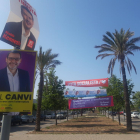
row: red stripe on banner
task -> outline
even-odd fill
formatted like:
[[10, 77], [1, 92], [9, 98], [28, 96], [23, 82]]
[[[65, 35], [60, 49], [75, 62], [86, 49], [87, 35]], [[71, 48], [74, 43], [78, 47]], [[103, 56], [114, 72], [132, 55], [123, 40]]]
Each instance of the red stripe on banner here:
[[70, 110], [71, 101], [73, 100], [69, 99], [68, 101], [69, 109]]
[[108, 87], [108, 78], [104, 78], [100, 79], [96, 79], [86, 80], [70, 81], [65, 81], [65, 85], [68, 86], [83, 87], [98, 87], [99, 86]]
[[114, 106], [113, 97], [112, 95], [111, 98], [111, 106]]

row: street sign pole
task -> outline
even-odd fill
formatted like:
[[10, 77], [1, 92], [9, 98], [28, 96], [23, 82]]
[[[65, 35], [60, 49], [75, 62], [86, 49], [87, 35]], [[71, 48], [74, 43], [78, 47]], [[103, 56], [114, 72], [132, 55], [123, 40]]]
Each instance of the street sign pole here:
[[2, 124], [1, 135], [1, 139], [0, 140], [9, 140], [10, 133], [11, 123], [11, 116], [9, 115], [3, 115]]

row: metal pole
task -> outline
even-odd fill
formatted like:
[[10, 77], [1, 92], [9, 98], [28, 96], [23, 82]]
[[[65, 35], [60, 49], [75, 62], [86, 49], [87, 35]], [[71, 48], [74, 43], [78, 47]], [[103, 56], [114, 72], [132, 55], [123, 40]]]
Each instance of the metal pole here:
[[3, 115], [2, 124], [1, 135], [1, 139], [0, 140], [9, 140], [10, 133], [11, 123], [11, 116], [9, 115]]

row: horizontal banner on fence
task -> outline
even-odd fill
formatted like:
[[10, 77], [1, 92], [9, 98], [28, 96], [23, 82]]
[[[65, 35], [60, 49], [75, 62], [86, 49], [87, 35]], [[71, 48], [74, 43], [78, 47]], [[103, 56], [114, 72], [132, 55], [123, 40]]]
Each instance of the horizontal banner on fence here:
[[100, 96], [107, 96], [107, 94], [106, 89], [97, 89], [99, 90], [95, 90], [89, 91], [90, 90], [76, 91], [68, 91], [68, 90], [64, 92], [64, 97], [87, 97]]
[[83, 99], [69, 99], [68, 102], [69, 108], [70, 110], [73, 109], [89, 108], [98, 107], [107, 107], [114, 106], [113, 100], [113, 96], [109, 96], [105, 97], [97, 98]]
[[108, 78], [104, 78], [100, 79], [96, 79], [86, 80], [72, 81], [65, 81], [65, 85], [68, 86], [83, 87], [98, 87], [99, 86], [108, 87]]

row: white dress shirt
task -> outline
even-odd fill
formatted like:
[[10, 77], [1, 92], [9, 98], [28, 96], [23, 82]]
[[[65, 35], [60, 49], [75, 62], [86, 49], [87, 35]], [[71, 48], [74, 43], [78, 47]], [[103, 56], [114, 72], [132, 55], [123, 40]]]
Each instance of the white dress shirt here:
[[[10, 87], [10, 91], [15, 92], [19, 92], [20, 91], [19, 84], [19, 80], [18, 69], [15, 75], [13, 77], [13, 75], [8, 68], [7, 66], [7, 73]], [[6, 115], [19, 115], [19, 112], [11, 112]]]
[[23, 24], [23, 20], [22, 22], [22, 31], [21, 40], [21, 44], [20, 48], [21, 50], [25, 50], [26, 45], [29, 35], [30, 37], [30, 31], [28, 35], [26, 35], [25, 30]]
[[10, 87], [10, 91], [15, 92], [19, 92], [20, 91], [19, 86], [19, 80], [18, 69], [15, 75], [13, 77], [13, 75], [8, 68], [7, 66], [7, 73]]

